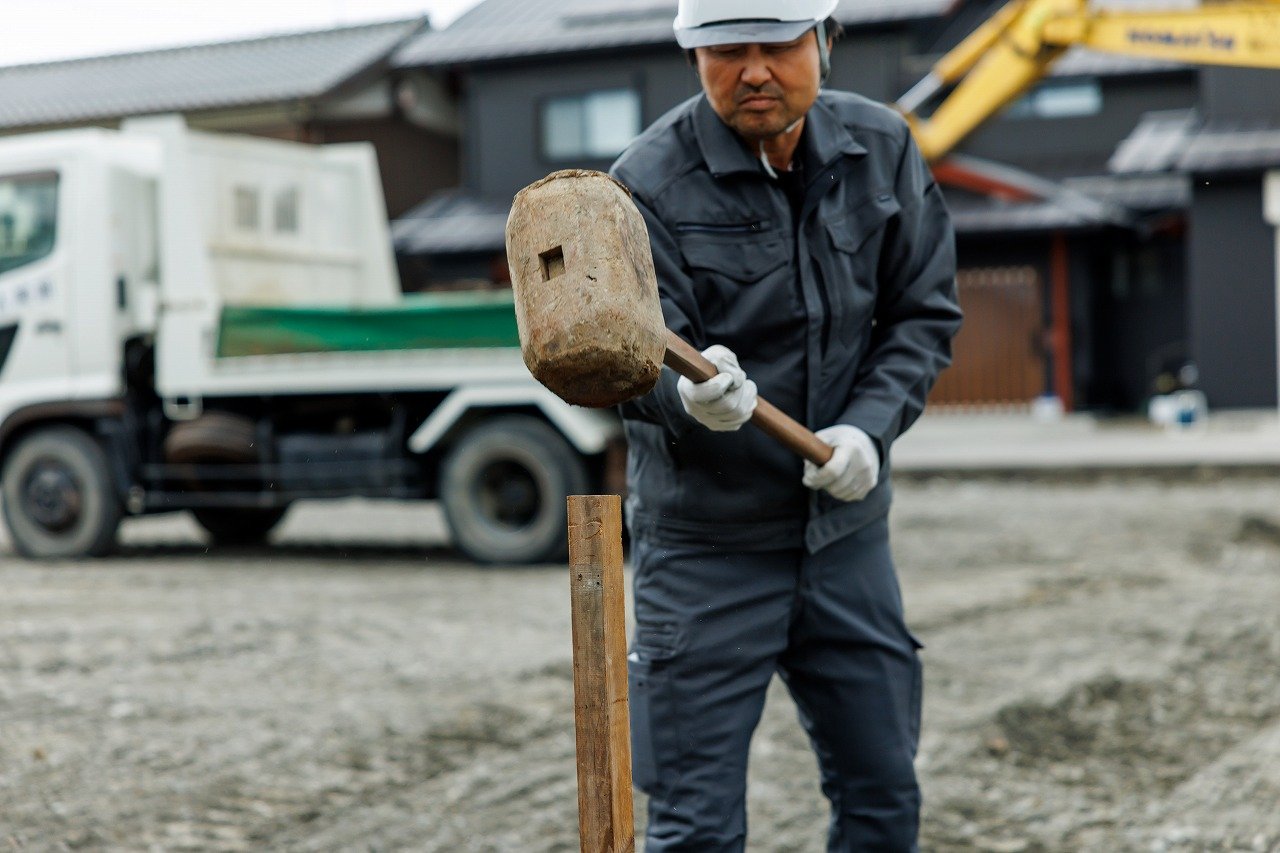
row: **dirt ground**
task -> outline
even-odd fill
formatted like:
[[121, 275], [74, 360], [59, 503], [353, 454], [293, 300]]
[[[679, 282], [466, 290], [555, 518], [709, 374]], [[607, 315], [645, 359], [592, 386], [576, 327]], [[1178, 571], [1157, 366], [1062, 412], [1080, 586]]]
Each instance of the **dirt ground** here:
[[[273, 548], [235, 554], [209, 553], [186, 518], [131, 523], [120, 558], [90, 564], [36, 565], [0, 555], [0, 850], [568, 851], [577, 849], [566, 570], [480, 569], [448, 551], [433, 508], [350, 504], [299, 508]], [[1280, 851], [1280, 480], [1074, 483], [936, 482], [901, 485], [893, 524], [910, 621], [928, 646], [924, 738], [919, 763], [927, 802], [922, 842], [929, 851]], [[825, 814], [810, 753], [784, 691], [776, 689], [755, 742], [750, 795], [752, 851], [821, 851]]]

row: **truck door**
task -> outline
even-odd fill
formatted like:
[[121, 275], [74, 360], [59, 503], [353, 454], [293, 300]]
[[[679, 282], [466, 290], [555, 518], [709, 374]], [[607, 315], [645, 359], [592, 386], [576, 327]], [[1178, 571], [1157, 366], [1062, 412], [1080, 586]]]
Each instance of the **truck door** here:
[[56, 387], [69, 385], [71, 333], [66, 313], [70, 266], [69, 253], [63, 249], [69, 217], [60, 201], [63, 179], [58, 170], [0, 174], [0, 398], [9, 408], [27, 401], [49, 397]]

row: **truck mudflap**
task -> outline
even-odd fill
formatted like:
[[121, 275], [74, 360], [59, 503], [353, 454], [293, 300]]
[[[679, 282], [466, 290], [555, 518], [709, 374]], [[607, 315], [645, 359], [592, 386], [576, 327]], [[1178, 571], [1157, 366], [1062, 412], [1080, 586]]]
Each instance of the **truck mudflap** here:
[[413, 453], [422, 454], [432, 449], [468, 411], [476, 409], [496, 409], [535, 405], [580, 453], [589, 456], [605, 452], [611, 440], [621, 436], [620, 422], [612, 412], [570, 406], [541, 386], [530, 384], [468, 386], [455, 389], [409, 438], [408, 447]]

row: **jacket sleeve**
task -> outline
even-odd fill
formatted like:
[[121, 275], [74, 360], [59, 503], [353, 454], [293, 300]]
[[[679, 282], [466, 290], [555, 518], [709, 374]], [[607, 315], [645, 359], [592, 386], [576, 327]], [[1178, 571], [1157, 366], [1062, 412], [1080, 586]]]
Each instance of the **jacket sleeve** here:
[[874, 327], [868, 352], [861, 363], [851, 399], [840, 421], [860, 427], [878, 443], [883, 461], [892, 443], [914, 423], [925, 407], [926, 398], [940, 372], [951, 363], [951, 340], [960, 327], [962, 316], [957, 298], [954, 235], [944, 200], [928, 166], [908, 132], [894, 187], [901, 211], [889, 224], [878, 268], [878, 293]]
[[[678, 247], [668, 228], [648, 204], [637, 195], [634, 200], [647, 225], [658, 282], [661, 307], [667, 327], [684, 338], [701, 351], [706, 345], [691, 278], [682, 266]], [[622, 417], [663, 425], [677, 438], [691, 429], [697, 424], [686, 412], [677, 392], [678, 375], [664, 366], [657, 387], [646, 396], [621, 404]]]

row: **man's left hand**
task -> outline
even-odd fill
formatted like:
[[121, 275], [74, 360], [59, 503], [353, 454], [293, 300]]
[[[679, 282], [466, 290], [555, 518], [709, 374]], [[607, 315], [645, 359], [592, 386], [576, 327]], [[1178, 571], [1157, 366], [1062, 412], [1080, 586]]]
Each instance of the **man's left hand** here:
[[830, 461], [822, 468], [806, 460], [803, 482], [806, 487], [815, 490], [825, 490], [840, 501], [854, 502], [863, 500], [878, 484], [881, 460], [874, 442], [863, 430], [851, 425], [839, 424], [817, 432], [817, 437], [832, 447], [834, 452]]

